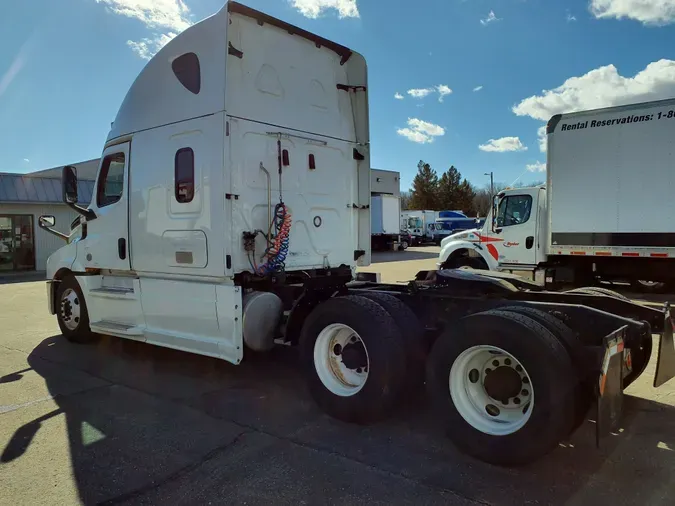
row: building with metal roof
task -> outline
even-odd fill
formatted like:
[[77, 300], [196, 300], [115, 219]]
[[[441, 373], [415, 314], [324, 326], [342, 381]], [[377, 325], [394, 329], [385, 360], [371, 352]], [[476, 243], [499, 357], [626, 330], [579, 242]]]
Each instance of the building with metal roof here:
[[[62, 167], [55, 168], [28, 174], [0, 173], [0, 276], [7, 273], [21, 271], [45, 271], [47, 258], [65, 242], [37, 227], [39, 215], [53, 215], [56, 220], [56, 229], [66, 233], [70, 232], [70, 224], [78, 215], [62, 202], [61, 173]], [[93, 196], [96, 171], [91, 168], [98, 165], [98, 160], [91, 160], [78, 165], [78, 200], [80, 205], [87, 206]]]

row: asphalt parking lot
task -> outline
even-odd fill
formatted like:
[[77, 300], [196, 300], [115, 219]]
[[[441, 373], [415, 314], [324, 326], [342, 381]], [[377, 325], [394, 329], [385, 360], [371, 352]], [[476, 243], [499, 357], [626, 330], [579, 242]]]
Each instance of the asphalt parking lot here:
[[[0, 504], [397, 504], [487, 504], [494, 505], [553, 504], [673, 505], [675, 496], [675, 380], [656, 391], [650, 387], [655, 363], [627, 392], [623, 429], [595, 449], [594, 426], [590, 421], [548, 457], [526, 468], [504, 469], [477, 462], [458, 453], [435, 424], [422, 393], [387, 422], [367, 427], [348, 425], [325, 417], [308, 399], [298, 368], [295, 350], [283, 348], [266, 355], [247, 357], [239, 367], [213, 359], [114, 338], [104, 338], [92, 345], [72, 345], [60, 336], [55, 318], [47, 314], [43, 281], [0, 283]], [[404, 281], [420, 270], [434, 267], [437, 248], [418, 248], [376, 255], [371, 271], [381, 271], [383, 281]]]

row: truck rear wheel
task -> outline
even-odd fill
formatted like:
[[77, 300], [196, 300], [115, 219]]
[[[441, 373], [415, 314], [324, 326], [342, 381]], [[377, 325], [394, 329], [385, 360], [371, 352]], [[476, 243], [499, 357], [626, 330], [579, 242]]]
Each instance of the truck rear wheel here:
[[531, 462], [551, 451], [569, 434], [574, 423], [575, 399], [573, 386], [576, 381], [576, 374], [568, 353], [560, 341], [546, 328], [530, 317], [506, 311], [492, 310], [463, 318], [441, 336], [432, 348], [427, 365], [427, 385], [434, 407], [445, 422], [448, 434], [458, 448], [470, 455], [484, 461], [499, 465], [519, 465]]
[[90, 342], [94, 339], [94, 335], [91, 331], [89, 325], [89, 320], [86, 302], [79, 284], [74, 276], [70, 275], [64, 278], [59, 284], [56, 295], [55, 305], [58, 324], [63, 335], [71, 342], [82, 343]]
[[405, 390], [410, 393], [423, 383], [426, 359], [428, 352], [428, 346], [424, 339], [422, 325], [413, 311], [403, 302], [394, 296], [384, 293], [363, 291], [359, 295], [374, 301], [384, 308], [397, 324], [402, 337], [402, 343], [405, 347], [406, 363], [406, 370], [405, 374], [406, 380]]
[[585, 420], [593, 399], [593, 392], [590, 379], [583, 376], [586, 365], [584, 353], [585, 349], [577, 334], [558, 318], [544, 311], [535, 308], [522, 306], [499, 307], [499, 311], [507, 311], [527, 316], [545, 327], [558, 338], [567, 350], [578, 373], [578, 379], [574, 386], [576, 391], [575, 396], [575, 405], [574, 422], [571, 433], [575, 432]]
[[329, 299], [317, 306], [308, 317], [303, 327], [300, 339], [300, 349], [307, 382], [310, 393], [322, 410], [336, 418], [347, 422], [366, 423], [381, 419], [391, 411], [401, 394], [405, 379], [406, 358], [400, 330], [395, 321], [381, 305], [365, 297], [351, 295]]

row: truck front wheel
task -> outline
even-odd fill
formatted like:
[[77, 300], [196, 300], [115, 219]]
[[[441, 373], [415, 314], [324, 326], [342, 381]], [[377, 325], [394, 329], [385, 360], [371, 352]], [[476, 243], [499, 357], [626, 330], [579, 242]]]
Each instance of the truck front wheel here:
[[391, 411], [403, 390], [406, 369], [405, 350], [400, 331], [393, 318], [376, 302], [360, 296], [344, 296], [330, 299], [320, 304], [308, 317], [303, 327], [300, 339], [300, 349], [307, 382], [310, 393], [321, 409], [333, 417], [347, 422], [366, 423], [381, 419]]
[[435, 342], [427, 364], [427, 386], [434, 407], [444, 421], [449, 436], [462, 451], [481, 460], [499, 465], [522, 465], [533, 461], [549, 452], [570, 433], [574, 423], [576, 374], [569, 356], [561, 342], [546, 328], [527, 316], [504, 311], [495, 310], [469, 316], [459, 321]]
[[56, 311], [58, 324], [63, 335], [71, 342], [82, 343], [88, 342], [93, 339], [93, 335], [90, 329], [88, 313], [86, 303], [81, 289], [75, 277], [71, 275], [64, 278], [59, 284], [56, 295]]

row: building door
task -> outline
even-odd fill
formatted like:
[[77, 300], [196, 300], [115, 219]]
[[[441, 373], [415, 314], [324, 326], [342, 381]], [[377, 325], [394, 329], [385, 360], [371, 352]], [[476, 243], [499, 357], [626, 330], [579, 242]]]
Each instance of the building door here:
[[34, 240], [33, 217], [30, 215], [2, 215], [0, 218], [0, 272], [30, 270], [35, 270], [35, 249]]

